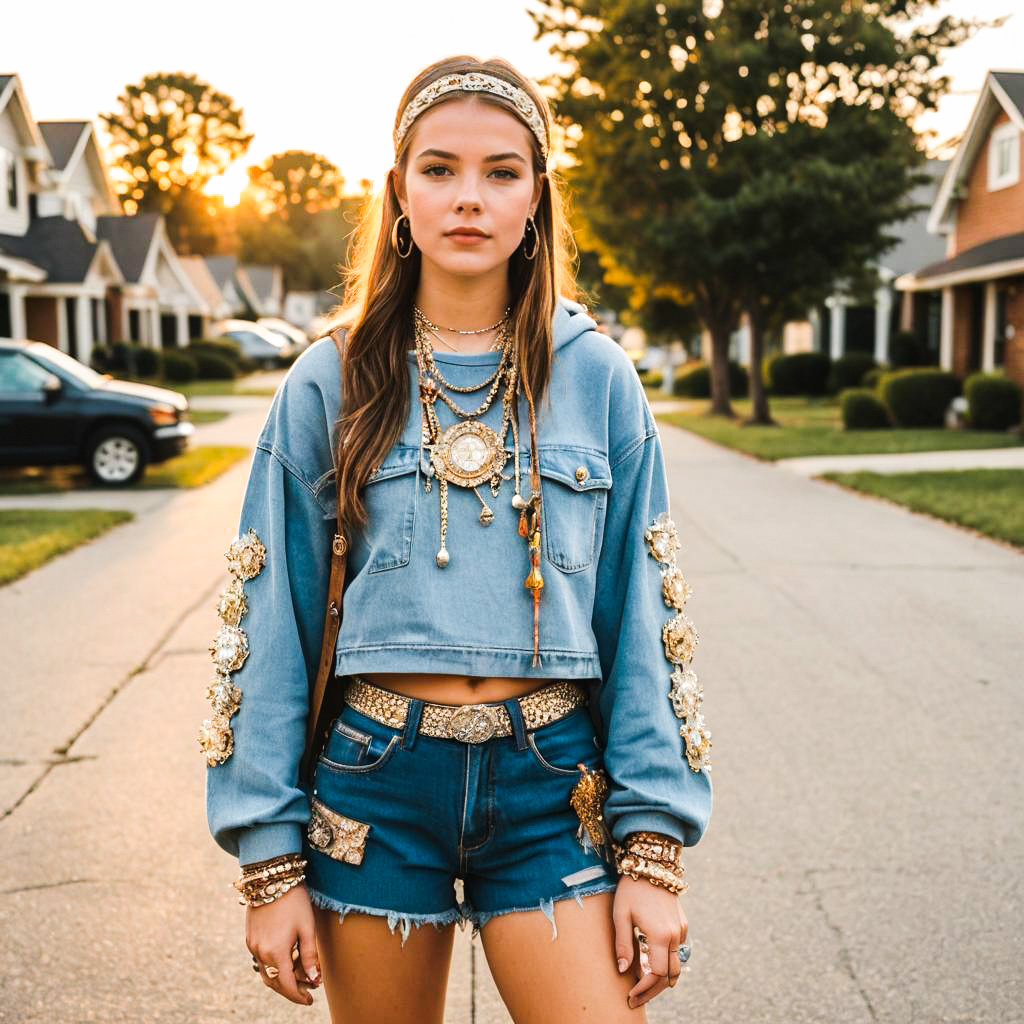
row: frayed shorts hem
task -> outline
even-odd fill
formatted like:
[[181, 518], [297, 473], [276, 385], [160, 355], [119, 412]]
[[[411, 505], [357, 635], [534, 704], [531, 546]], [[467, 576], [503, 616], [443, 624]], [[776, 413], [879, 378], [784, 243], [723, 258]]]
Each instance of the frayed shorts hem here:
[[486, 924], [494, 917], [519, 912], [526, 912], [540, 909], [552, 924], [552, 942], [557, 938], [557, 927], [554, 914], [554, 903], [570, 898], [575, 898], [578, 905], [583, 908], [582, 896], [615, 891], [618, 883], [605, 880], [591, 885], [578, 885], [549, 899], [541, 899], [537, 906], [512, 907], [494, 911], [476, 911], [464, 904], [436, 914], [411, 914], [393, 910], [363, 906], [336, 900], [306, 885], [310, 900], [317, 907], [337, 912], [342, 923], [349, 912], [361, 913], [386, 918], [390, 932], [394, 935], [396, 928], [401, 927], [401, 946], [405, 945], [413, 924], [418, 928], [428, 923], [437, 928], [456, 922], [463, 931], [467, 922], [471, 922], [473, 927], [471, 938], [475, 938]]

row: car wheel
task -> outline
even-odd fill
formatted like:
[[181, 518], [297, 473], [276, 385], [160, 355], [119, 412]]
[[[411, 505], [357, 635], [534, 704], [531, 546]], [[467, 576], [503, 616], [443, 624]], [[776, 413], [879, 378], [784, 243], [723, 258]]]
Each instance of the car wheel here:
[[92, 479], [100, 485], [113, 487], [130, 485], [140, 479], [148, 462], [148, 450], [145, 438], [141, 431], [129, 425], [104, 427], [95, 433], [90, 440], [86, 451], [85, 467]]

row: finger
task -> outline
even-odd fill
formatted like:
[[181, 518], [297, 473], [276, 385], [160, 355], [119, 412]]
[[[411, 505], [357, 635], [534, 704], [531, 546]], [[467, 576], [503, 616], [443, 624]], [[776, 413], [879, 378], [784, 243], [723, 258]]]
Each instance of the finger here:
[[635, 994], [631, 991], [628, 997], [628, 1004], [631, 1008], [635, 1008], [649, 1001], [668, 987], [668, 980], [654, 975], [645, 976], [644, 983], [651, 979], [654, 979], [653, 983], [647, 989]]
[[613, 916], [615, 955], [619, 972], [622, 973], [628, 969], [633, 960], [633, 944], [632, 921], [625, 901], [616, 900], [613, 906]]
[[655, 937], [647, 936], [648, 951], [646, 959], [641, 952], [640, 956], [641, 964], [646, 960], [650, 967], [650, 973], [645, 974], [631, 991], [630, 995], [638, 995], [653, 987], [662, 979], [667, 986], [669, 967], [667, 951], [670, 943], [670, 938], [666, 936]]
[[315, 935], [315, 929], [311, 921], [310, 923], [299, 928], [298, 945], [299, 959], [297, 965], [300, 964], [307, 980], [314, 986], [320, 984], [320, 973], [318, 951]]
[[272, 979], [272, 987], [290, 1001], [309, 1006], [313, 1001], [311, 996], [306, 992], [300, 991], [290, 954], [290, 947], [273, 953], [270, 962], [278, 971], [277, 979]]

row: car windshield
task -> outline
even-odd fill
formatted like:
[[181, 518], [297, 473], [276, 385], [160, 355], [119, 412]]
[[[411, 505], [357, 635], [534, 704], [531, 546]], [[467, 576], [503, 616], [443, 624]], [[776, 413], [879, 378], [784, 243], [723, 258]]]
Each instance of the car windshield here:
[[26, 353], [50, 370], [48, 363], [70, 375], [88, 387], [101, 387], [105, 382], [106, 378], [89, 367], [68, 355], [58, 349], [47, 346], [45, 351], [35, 348], [30, 348]]

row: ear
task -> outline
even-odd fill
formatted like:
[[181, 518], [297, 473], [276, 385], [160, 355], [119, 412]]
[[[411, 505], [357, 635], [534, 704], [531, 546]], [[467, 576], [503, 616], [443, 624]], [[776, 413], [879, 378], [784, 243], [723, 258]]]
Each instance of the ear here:
[[531, 203], [531, 215], [535, 215], [537, 206], [539, 203], [543, 190], [544, 184], [547, 179], [546, 172], [535, 176], [535, 181]]
[[403, 213], [407, 214], [408, 202], [405, 187], [404, 177], [398, 168], [393, 166], [388, 173], [392, 180], [395, 193]]

